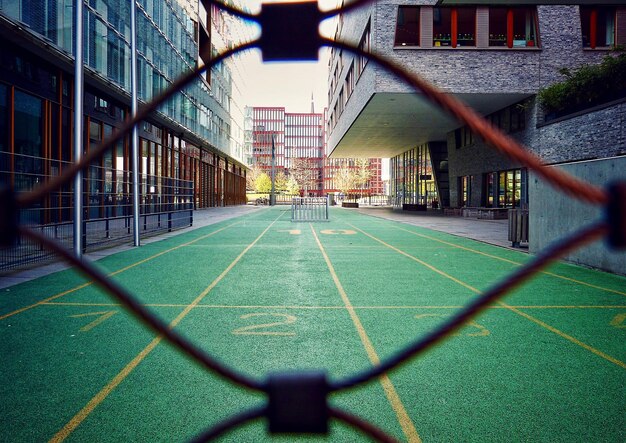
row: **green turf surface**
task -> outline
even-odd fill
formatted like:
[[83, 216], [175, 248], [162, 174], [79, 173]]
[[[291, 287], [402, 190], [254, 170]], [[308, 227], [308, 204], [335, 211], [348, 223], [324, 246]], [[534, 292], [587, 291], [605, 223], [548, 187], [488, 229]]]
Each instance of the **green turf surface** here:
[[[190, 303], [197, 303], [175, 328], [224, 363], [258, 380], [273, 371], [323, 367], [334, 381], [371, 367], [373, 358], [385, 358], [435, 327], [487, 288], [530, 259], [529, 255], [426, 229], [360, 215], [348, 210], [332, 209], [330, 223], [291, 223], [285, 207], [266, 209], [104, 258], [96, 263], [161, 318], [172, 322]], [[488, 309], [447, 341], [389, 374], [389, 379], [330, 396], [332, 404], [371, 421], [399, 440], [448, 442], [553, 441], [625, 441], [626, 278], [559, 262]], [[68, 441], [184, 441], [231, 415], [264, 402], [264, 398], [206, 372], [163, 342], [147, 348], [155, 337], [108, 296], [71, 269], [3, 290], [0, 296], [0, 418], [0, 441], [47, 441], [64, 429]], [[221, 441], [268, 441], [263, 420], [230, 432]], [[331, 441], [368, 441], [360, 434], [342, 423], [333, 422], [330, 435], [321, 439]], [[274, 438], [280, 441], [306, 441], [318, 438], [289, 436]], [[359, 327], [346, 308], [345, 301], [353, 305]]]

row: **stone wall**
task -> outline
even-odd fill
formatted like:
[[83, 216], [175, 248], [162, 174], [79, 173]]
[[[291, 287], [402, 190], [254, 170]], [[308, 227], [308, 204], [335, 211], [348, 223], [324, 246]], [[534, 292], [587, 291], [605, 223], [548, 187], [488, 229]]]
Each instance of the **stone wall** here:
[[[540, 157], [544, 163], [549, 164], [614, 157], [626, 154], [626, 100], [594, 108], [547, 123], [538, 122], [543, 117], [539, 106], [534, 99], [526, 101], [526, 128], [522, 131], [516, 132], [509, 135]], [[458, 177], [469, 175], [477, 176], [472, 195], [472, 205], [480, 205], [481, 179], [482, 173], [524, 167], [519, 163], [499, 153], [477, 138], [473, 145], [455, 149], [454, 133], [448, 133], [448, 154], [450, 173], [451, 195], [451, 206], [457, 206], [457, 185]]]
[[[538, 6], [540, 46], [532, 48], [480, 48], [468, 47], [410, 48], [394, 47], [395, 27], [397, 16], [397, 5], [434, 5], [436, 1], [406, 1], [388, 0], [379, 2], [376, 10], [377, 28], [375, 47], [378, 52], [402, 64], [410, 71], [417, 73], [444, 90], [456, 93], [535, 93], [541, 88], [560, 80], [559, 68], [572, 67], [600, 61], [604, 53], [600, 51], [583, 51], [578, 6]], [[398, 82], [392, 75], [381, 71], [377, 79], [377, 92], [410, 92], [409, 88]]]
[[541, 125], [529, 142], [533, 146], [538, 146], [538, 153], [546, 163], [554, 163], [577, 160], [594, 159], [626, 154], [626, 99], [616, 103], [600, 106]]

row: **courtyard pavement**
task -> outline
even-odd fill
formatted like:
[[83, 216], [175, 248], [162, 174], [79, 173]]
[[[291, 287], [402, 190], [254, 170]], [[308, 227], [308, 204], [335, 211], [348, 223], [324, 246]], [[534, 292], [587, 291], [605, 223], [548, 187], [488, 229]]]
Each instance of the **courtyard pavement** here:
[[508, 238], [508, 220], [492, 220], [455, 216], [446, 216], [439, 212], [420, 212], [404, 211], [387, 207], [363, 207], [355, 210], [361, 213], [372, 216], [409, 224], [468, 238], [494, 245], [526, 252], [528, 248], [513, 248]]
[[[395, 210], [390, 207], [363, 207], [356, 209], [341, 209], [349, 211], [355, 211], [372, 216], [431, 229], [511, 249], [511, 242], [507, 241], [508, 231], [508, 220], [485, 220], [454, 216], [445, 216], [439, 212], [410, 212], [399, 210]], [[255, 211], [263, 210], [266, 206], [241, 205], [237, 206], [209, 208], [194, 211], [193, 218], [193, 226], [154, 236], [140, 240], [143, 245], [191, 230], [206, 226]], [[19, 271], [0, 274], [0, 288], [4, 288], [68, 268], [65, 262], [60, 262], [45, 264]], [[115, 253], [133, 248], [129, 245], [122, 245], [87, 253], [83, 256], [89, 260], [94, 261]], [[526, 251], [519, 248], [515, 250]]]

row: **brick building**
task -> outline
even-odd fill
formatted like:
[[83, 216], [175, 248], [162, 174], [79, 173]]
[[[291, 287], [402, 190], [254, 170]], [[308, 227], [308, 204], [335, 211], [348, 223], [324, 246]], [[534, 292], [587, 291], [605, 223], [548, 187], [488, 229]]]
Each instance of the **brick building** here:
[[[356, 43], [361, 49], [383, 55], [471, 106], [500, 129], [524, 144], [547, 163], [557, 165], [586, 162], [587, 178], [601, 184], [616, 171], [615, 166], [604, 166], [600, 160], [623, 162], [626, 149], [623, 100], [561, 120], [546, 121], [536, 96], [539, 90], [563, 79], [560, 69], [600, 63], [612, 47], [626, 44], [626, 6], [615, 2], [605, 5], [583, 1], [573, 5], [507, 5], [444, 0], [420, 0], [413, 2], [387, 0], [356, 9], [340, 18], [336, 32], [337, 39]], [[332, 157], [378, 156], [391, 158], [391, 193], [395, 205], [420, 204], [425, 206], [514, 208], [530, 206], [531, 234], [531, 250], [538, 249], [566, 227], [533, 211], [533, 195], [541, 200], [535, 178], [522, 164], [498, 154], [456, 121], [431, 104], [390, 73], [363, 58], [341, 50], [334, 50], [330, 61], [329, 101], [329, 149]], [[546, 236], [535, 233], [543, 227], [554, 227], [553, 234]]]
[[[547, 130], [538, 127], [536, 94], [542, 88], [562, 79], [558, 69], [599, 62], [611, 47], [626, 42], [626, 9], [622, 6], [536, 6], [454, 5], [460, 2], [422, 0], [409, 5], [399, 1], [386, 1], [358, 9], [341, 18], [337, 31], [337, 38], [358, 43], [361, 48], [383, 54], [472, 106], [501, 129], [524, 142], [542, 156], [552, 144], [540, 142]], [[330, 124], [329, 145], [333, 158], [374, 154], [392, 158], [392, 191], [396, 204], [442, 202], [444, 206], [490, 206], [513, 207], [528, 202], [528, 174], [522, 166], [495, 153], [454, 120], [428, 103], [388, 72], [346, 52], [335, 50], [331, 58], [329, 90], [330, 104]], [[575, 143], [576, 148], [550, 154], [545, 161], [558, 162], [589, 157], [581, 140]], [[605, 157], [623, 151], [623, 147], [605, 145], [604, 151], [593, 154]]]

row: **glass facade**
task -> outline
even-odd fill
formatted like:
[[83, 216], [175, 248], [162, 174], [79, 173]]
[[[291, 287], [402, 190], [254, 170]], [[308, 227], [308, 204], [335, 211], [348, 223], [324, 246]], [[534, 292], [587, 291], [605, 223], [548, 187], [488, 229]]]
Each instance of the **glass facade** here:
[[[138, 0], [137, 5], [138, 93], [140, 100], [148, 101], [164, 90], [181, 74], [196, 67], [198, 44], [196, 40], [196, 23], [177, 2], [153, 0]], [[84, 62], [107, 79], [118, 85], [130, 94], [130, 2], [123, 0], [84, 0]], [[210, 86], [198, 79], [159, 108], [160, 112], [179, 123], [208, 143], [224, 152], [229, 152], [231, 124], [229, 114], [232, 87], [230, 69], [223, 63], [212, 69], [212, 77], [216, 81]], [[19, 0], [0, 0], [0, 12], [11, 19], [23, 23], [68, 54], [73, 54], [73, 18], [74, 0]]]
[[[65, 66], [65, 59], [56, 49], [71, 55], [73, 1], [0, 0], [0, 15], [22, 26], [7, 30], [13, 34], [0, 36], [0, 141], [0, 183], [20, 192], [27, 192], [65, 171], [73, 161], [73, 68]], [[215, 68], [215, 81], [211, 88], [201, 79], [164, 105], [153, 121], [142, 122], [139, 126], [140, 154], [139, 166], [141, 231], [145, 233], [184, 226], [184, 220], [173, 221], [174, 213], [204, 207], [245, 203], [245, 170], [228, 156], [230, 128], [229, 105], [230, 78], [228, 67], [223, 64]], [[92, 151], [117, 130], [129, 114], [130, 2], [123, 0], [89, 0], [84, 3], [85, 53], [86, 77], [98, 76], [97, 82], [84, 82], [84, 152]], [[147, 100], [164, 88], [181, 73], [194, 67], [197, 47], [193, 20], [175, 3], [145, 0], [138, 3], [139, 44], [140, 100]], [[83, 170], [83, 247], [128, 238], [131, 234], [132, 195], [131, 148], [130, 137], [126, 137]], [[40, 225], [64, 242], [71, 241], [74, 203], [73, 181], [49, 194], [19, 214], [20, 223]], [[43, 56], [31, 52], [33, 37], [53, 48]], [[115, 85], [104, 85], [103, 78]], [[0, 268], [6, 265], [0, 257]]]
[[395, 206], [401, 206], [405, 204], [410, 204], [423, 205], [426, 207], [438, 207], [440, 200], [431, 158], [429, 145], [425, 144], [407, 151], [391, 159], [390, 165], [391, 195], [394, 196], [393, 202]]

